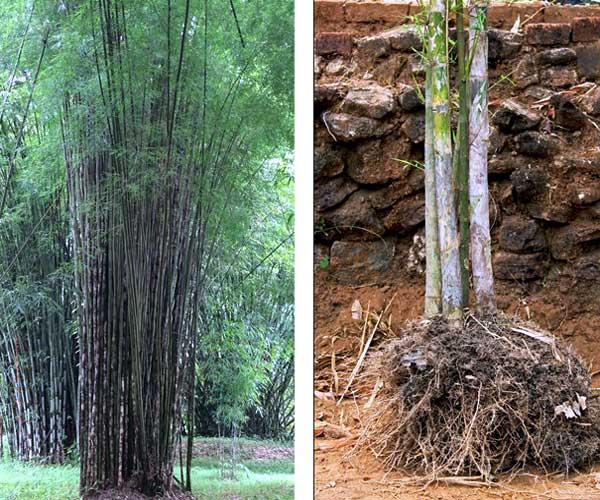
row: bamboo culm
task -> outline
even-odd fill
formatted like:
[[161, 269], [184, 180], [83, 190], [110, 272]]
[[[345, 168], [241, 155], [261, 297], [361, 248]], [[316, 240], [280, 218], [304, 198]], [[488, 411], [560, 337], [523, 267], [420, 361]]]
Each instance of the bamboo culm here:
[[424, 28], [423, 40], [425, 41], [424, 52], [427, 58], [426, 65], [425, 108], [425, 205], [426, 269], [425, 314], [426, 319], [439, 315], [442, 311], [441, 300], [441, 276], [440, 259], [438, 217], [436, 194], [435, 168], [433, 150], [433, 120], [432, 95], [431, 40], [431, 34], [427, 23]]
[[458, 223], [456, 209], [456, 188], [453, 173], [451, 131], [449, 101], [448, 56], [446, 25], [446, 6], [444, 0], [433, 0], [431, 14], [432, 46], [431, 56], [432, 70], [432, 111], [433, 133], [433, 161], [435, 168], [435, 175], [442, 286], [442, 313], [450, 325], [459, 326], [462, 319], [462, 307]]
[[458, 79], [459, 109], [457, 137], [455, 149], [456, 175], [458, 190], [458, 208], [460, 243], [460, 258], [462, 298], [462, 307], [468, 307], [469, 303], [469, 191], [469, 161], [468, 157], [469, 145], [469, 103], [467, 85], [467, 74], [465, 48], [465, 38], [463, 4], [463, 0], [456, 0], [456, 15]]
[[469, 157], [470, 169], [469, 178], [471, 259], [476, 306], [481, 312], [493, 312], [495, 308], [495, 295], [494, 297], [489, 216], [489, 197], [487, 163], [489, 135], [487, 63], [488, 50], [487, 35], [487, 2], [478, 2], [473, 5], [470, 11], [469, 38], [473, 52], [469, 78], [471, 100], [469, 137], [470, 141]]

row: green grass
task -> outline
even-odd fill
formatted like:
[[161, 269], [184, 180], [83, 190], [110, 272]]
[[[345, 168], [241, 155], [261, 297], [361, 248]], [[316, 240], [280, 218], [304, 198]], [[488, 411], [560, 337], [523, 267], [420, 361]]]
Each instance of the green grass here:
[[77, 466], [70, 465], [56, 466], [29, 465], [11, 461], [0, 462], [0, 500], [78, 500], [79, 470]]
[[[293, 500], [293, 483], [294, 479], [293, 472], [274, 472], [274, 470], [293, 469], [293, 463], [289, 460], [269, 460], [270, 464], [263, 464], [258, 468], [247, 462], [236, 472], [236, 480], [221, 480], [218, 462], [215, 468], [193, 467], [192, 474], [193, 491], [196, 497], [202, 500], [206, 499], [267, 500]], [[289, 462], [284, 464], [276, 462]]]
[[[194, 495], [200, 500], [293, 500], [294, 470], [293, 458], [261, 459], [242, 459], [236, 470], [236, 480], [222, 480], [220, 473], [220, 460], [215, 457], [197, 456], [192, 461], [192, 482]], [[79, 470], [77, 465], [54, 466], [30, 465], [8, 460], [0, 461], [0, 500], [78, 500], [78, 492]], [[247, 440], [244, 442], [264, 445], [269, 443]], [[179, 475], [179, 467], [174, 472]]]

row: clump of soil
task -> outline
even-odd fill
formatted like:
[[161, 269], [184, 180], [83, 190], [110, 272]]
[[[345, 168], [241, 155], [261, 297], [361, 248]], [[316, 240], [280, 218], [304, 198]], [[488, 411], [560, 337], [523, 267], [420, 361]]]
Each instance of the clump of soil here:
[[468, 316], [462, 329], [451, 329], [441, 320], [410, 323], [405, 337], [388, 341], [375, 357], [367, 375], [383, 378], [384, 388], [378, 397], [378, 404], [369, 409], [359, 444], [365, 444], [391, 469], [398, 469], [425, 474], [433, 478], [450, 475], [479, 475], [488, 480], [500, 472], [515, 472], [531, 464], [547, 470], [568, 472], [590, 463], [600, 455], [600, 404], [593, 393], [588, 369], [576, 353], [551, 335], [517, 319], [503, 316], [484, 319]]

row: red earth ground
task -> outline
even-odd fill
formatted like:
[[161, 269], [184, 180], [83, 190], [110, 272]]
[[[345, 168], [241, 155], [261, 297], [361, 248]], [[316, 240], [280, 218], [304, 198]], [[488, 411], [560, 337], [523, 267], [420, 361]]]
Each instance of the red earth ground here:
[[[352, 320], [352, 305], [357, 299], [364, 310], [377, 314], [390, 305], [373, 340], [371, 351], [375, 351], [381, 339], [394, 335], [406, 321], [418, 318], [422, 314], [423, 286], [420, 281], [399, 275], [398, 285], [384, 287], [368, 286], [357, 288], [337, 284], [327, 270], [317, 270], [315, 277], [315, 462], [315, 495], [318, 500], [349, 499], [456, 500], [476, 499], [481, 500], [600, 500], [600, 465], [578, 474], [547, 476], [541, 471], [532, 470], [509, 481], [501, 478], [500, 485], [482, 486], [437, 483], [424, 487], [403, 473], [386, 473], [382, 465], [366, 450], [356, 448], [355, 444], [360, 428], [360, 409], [376, 394], [374, 381], [357, 379], [339, 406], [338, 401], [358, 360], [361, 349], [375, 322], [376, 315], [363, 335], [363, 321]], [[525, 290], [521, 293], [514, 284], [497, 282], [498, 304], [505, 311], [529, 318], [571, 343], [590, 364], [594, 373], [594, 366], [600, 369], [600, 351], [597, 347], [600, 334], [597, 327], [600, 314], [574, 314], [561, 307], [561, 291], [556, 287], [548, 287], [535, 293]], [[569, 300], [579, 302], [594, 300], [589, 296], [581, 294]], [[600, 385], [600, 373], [593, 378], [596, 385]]]

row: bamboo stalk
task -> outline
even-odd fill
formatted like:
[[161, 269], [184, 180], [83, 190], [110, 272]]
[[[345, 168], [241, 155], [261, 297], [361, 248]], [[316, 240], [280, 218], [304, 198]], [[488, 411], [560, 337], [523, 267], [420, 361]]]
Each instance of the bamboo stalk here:
[[469, 160], [468, 156], [469, 146], [469, 104], [467, 86], [466, 58], [465, 53], [464, 10], [462, 0], [456, 0], [457, 57], [458, 69], [459, 114], [458, 121], [457, 140], [455, 149], [456, 161], [456, 174], [458, 190], [458, 208], [460, 243], [461, 291], [461, 306], [464, 308], [469, 306], [469, 210]]
[[433, 149], [433, 119], [432, 96], [432, 76], [431, 59], [432, 55], [431, 32], [427, 25], [424, 29], [424, 52], [427, 58], [426, 65], [425, 108], [425, 202], [426, 272], [425, 317], [430, 318], [442, 313], [441, 294], [441, 273], [439, 239], [438, 216], [436, 194], [435, 167]]
[[469, 135], [470, 139], [469, 161], [470, 165], [469, 180], [471, 257], [474, 289], [477, 308], [481, 311], [493, 312], [495, 308], [495, 297], [493, 287], [493, 277], [491, 257], [491, 246], [489, 220], [489, 194], [487, 174], [487, 162], [489, 135], [489, 124], [487, 94], [487, 57], [488, 53], [487, 30], [487, 1], [474, 2], [470, 12], [469, 35], [473, 52], [469, 78], [469, 82], [471, 98]]
[[453, 171], [449, 101], [448, 54], [446, 24], [446, 4], [444, 0], [433, 0], [431, 11], [432, 49], [432, 111], [433, 133], [433, 160], [435, 167], [436, 196], [438, 213], [438, 222], [442, 286], [442, 314], [452, 326], [459, 326], [462, 319], [458, 223], [456, 212], [456, 194]]

